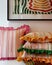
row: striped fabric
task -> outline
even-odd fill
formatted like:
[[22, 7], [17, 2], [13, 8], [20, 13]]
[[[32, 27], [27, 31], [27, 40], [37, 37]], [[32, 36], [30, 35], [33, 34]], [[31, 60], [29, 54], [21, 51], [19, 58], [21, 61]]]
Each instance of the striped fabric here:
[[16, 57], [15, 52], [15, 39], [16, 37], [14, 29], [12, 27], [10, 28], [1, 28], [0, 26], [0, 59], [2, 59], [2, 58], [6, 59], [9, 58], [7, 59], [11, 58], [11, 59]]
[[[12, 59], [16, 59], [16, 52], [18, 52], [16, 50], [17, 47], [16, 47], [16, 42], [20, 42], [16, 40], [16, 36], [17, 34], [16, 34], [16, 31], [20, 31], [20, 30], [23, 30], [24, 28], [27, 28], [24, 30], [24, 33], [22, 34], [22, 31], [21, 31], [21, 35], [24, 35], [26, 33], [26, 30], [28, 32], [29, 29], [28, 29], [28, 25], [23, 25], [22, 27], [15, 29], [13, 27], [0, 27], [0, 60], [5, 60], [5, 59], [8, 59], [8, 60], [11, 59], [12, 60]], [[20, 33], [18, 33], [18, 36]], [[27, 29], [28, 29], [28, 30]], [[19, 38], [19, 37], [18, 38]], [[20, 44], [20, 43], [19, 44]]]
[[23, 46], [23, 48], [33, 49], [44, 50], [52, 50], [52, 43], [47, 42], [49, 43], [31, 43], [27, 41]]

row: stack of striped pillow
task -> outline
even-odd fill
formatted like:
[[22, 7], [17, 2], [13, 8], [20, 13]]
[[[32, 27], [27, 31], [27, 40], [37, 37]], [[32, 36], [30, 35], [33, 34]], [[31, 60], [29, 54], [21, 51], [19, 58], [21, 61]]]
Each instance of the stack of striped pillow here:
[[25, 44], [20, 47], [17, 51], [19, 52], [19, 57], [17, 59], [18, 61], [22, 60], [29, 65], [30, 64], [32, 63], [32, 65], [36, 65], [36, 62], [41, 63], [49, 64], [52, 65], [52, 32], [31, 32], [33, 33], [29, 33], [24, 36], [23, 36], [19, 39], [24, 40], [25, 40]]

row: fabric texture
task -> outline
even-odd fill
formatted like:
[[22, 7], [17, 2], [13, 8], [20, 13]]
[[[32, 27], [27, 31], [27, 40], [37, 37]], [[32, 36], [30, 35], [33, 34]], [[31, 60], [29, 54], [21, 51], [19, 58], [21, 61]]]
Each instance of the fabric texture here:
[[[51, 64], [50, 65], [52, 64], [52, 32], [32, 32], [30, 33], [29, 33], [25, 35], [20, 38], [21, 40], [25, 40], [26, 41], [24, 45], [20, 48], [18, 49], [19, 55], [17, 59], [17, 61], [23, 61], [27, 63], [30, 61], [34, 63], [37, 63], [35, 62], [37, 61], [41, 63], [43, 63], [43, 62], [47, 64]], [[31, 64], [27, 64], [25, 65], [29, 65]], [[36, 64], [32, 64], [34, 65]]]
[[[23, 43], [19, 40], [19, 37], [23, 35], [29, 32], [30, 28], [28, 25], [24, 25], [15, 29], [12, 27], [0, 27], [0, 60], [11, 60], [16, 59], [17, 56], [16, 55], [17, 51], [16, 50], [17, 47], [19, 47], [17, 43], [19, 43], [19, 45]], [[18, 32], [18, 33], [17, 34], [17, 32]], [[16, 45], [17, 45], [17, 46], [16, 47]], [[19, 35], [20, 35], [20, 36], [19, 36]]]
[[33, 32], [29, 33], [21, 37], [20, 39], [23, 40], [31, 42], [35, 42], [38, 43], [36, 42], [44, 43], [48, 42], [46, 43], [51, 42], [52, 44], [52, 32]]

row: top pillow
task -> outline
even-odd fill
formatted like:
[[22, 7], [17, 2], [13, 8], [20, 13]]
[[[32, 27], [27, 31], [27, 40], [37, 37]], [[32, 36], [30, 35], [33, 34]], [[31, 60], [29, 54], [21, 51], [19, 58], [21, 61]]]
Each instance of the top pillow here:
[[23, 40], [31, 42], [43, 42], [41, 43], [46, 42], [52, 42], [52, 32], [33, 32], [26, 34], [26, 35], [21, 37], [20, 39]]

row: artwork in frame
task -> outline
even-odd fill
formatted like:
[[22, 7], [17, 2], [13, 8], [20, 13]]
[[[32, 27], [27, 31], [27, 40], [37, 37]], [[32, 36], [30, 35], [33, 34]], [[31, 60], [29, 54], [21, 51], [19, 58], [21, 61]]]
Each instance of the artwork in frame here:
[[51, 20], [52, 22], [52, 0], [7, 0], [7, 20], [14, 21], [18, 21], [19, 20], [24, 21], [22, 20], [28, 21], [26, 20], [31, 21], [35, 20], [33, 21], [38, 20], [38, 21], [41, 20], [39, 21], [43, 20], [41, 21], [45, 20], [43, 21], [48, 20], [46, 21]]

